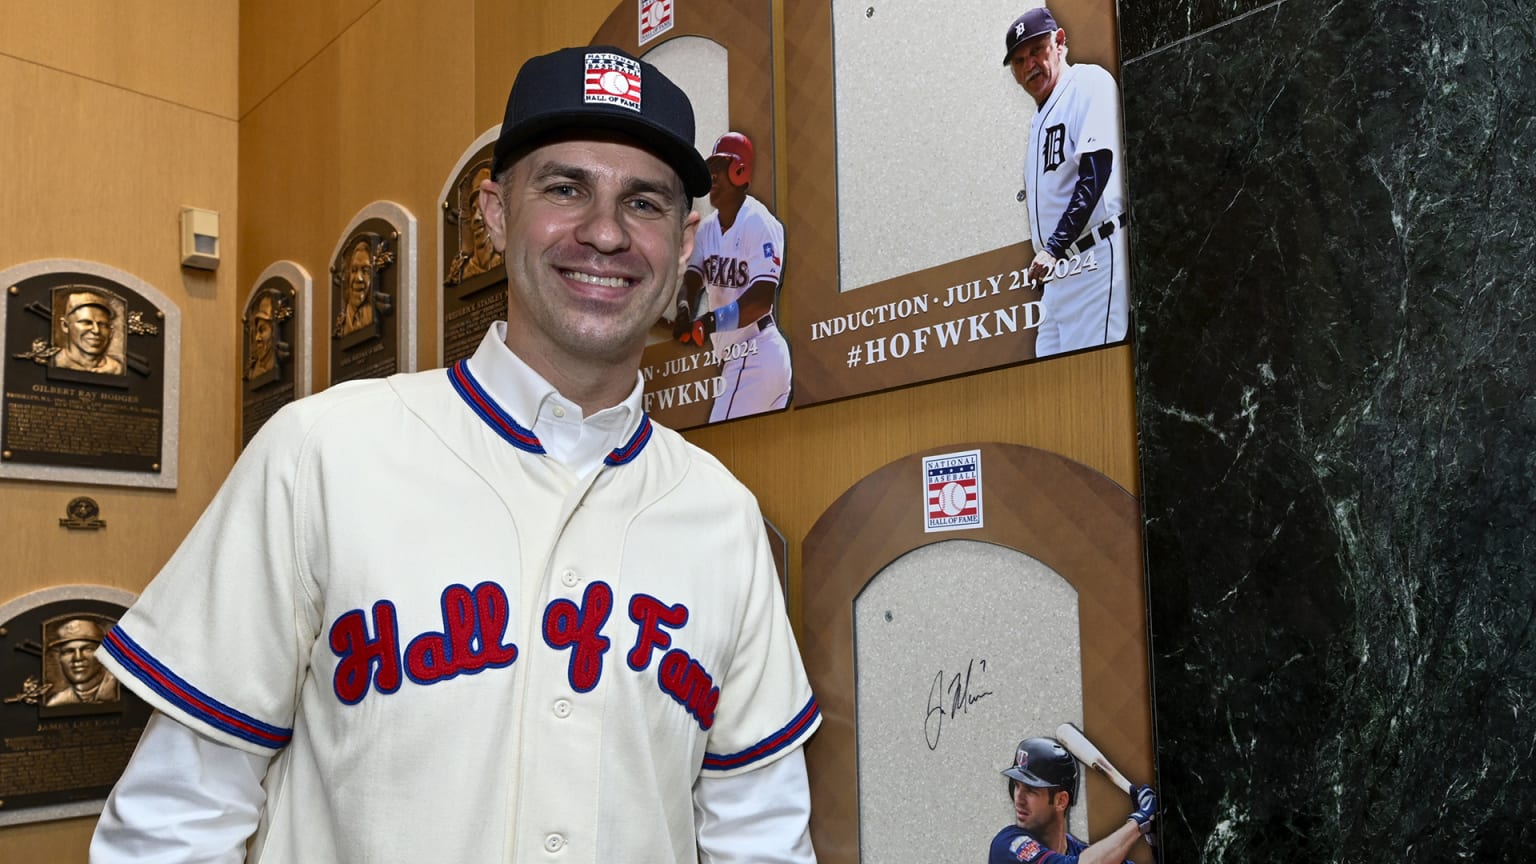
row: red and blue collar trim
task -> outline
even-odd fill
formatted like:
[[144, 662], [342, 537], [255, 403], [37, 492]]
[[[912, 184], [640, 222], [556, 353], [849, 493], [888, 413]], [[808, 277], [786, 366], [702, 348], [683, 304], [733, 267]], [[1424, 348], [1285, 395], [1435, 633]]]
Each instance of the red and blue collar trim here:
[[719, 755], [706, 752], [701, 767], [706, 770], [722, 771], [758, 763], [770, 756], [798, 743], [819, 716], [819, 708], [814, 695], [795, 717], [785, 726], [756, 745], [733, 754]]
[[611, 451], [609, 455], [604, 458], [604, 465], [615, 466], [626, 464], [634, 460], [644, 448], [651, 438], [653, 428], [649, 415], [643, 413], [639, 426], [626, 444]]
[[264, 723], [219, 702], [176, 675], [115, 626], [106, 635], [102, 647], [137, 679], [191, 716], [238, 738], [275, 750], [285, 746], [291, 739], [293, 730]]
[[[500, 407], [473, 376], [466, 360], [460, 360], [447, 370], [452, 386], [470, 408], [496, 432], [515, 447], [530, 453], [543, 455], [547, 452], [535, 434], [521, 425]], [[652, 437], [653, 426], [648, 414], [642, 414], [641, 422], [629, 440], [623, 445], [611, 451], [604, 459], [604, 464], [610, 466], [624, 465], [636, 459]]]
[[545, 449], [533, 432], [519, 424], [490, 397], [471, 373], [466, 360], [460, 360], [448, 369], [448, 374], [453, 387], [475, 413], [479, 415], [491, 428], [516, 448], [535, 454], [546, 454]]

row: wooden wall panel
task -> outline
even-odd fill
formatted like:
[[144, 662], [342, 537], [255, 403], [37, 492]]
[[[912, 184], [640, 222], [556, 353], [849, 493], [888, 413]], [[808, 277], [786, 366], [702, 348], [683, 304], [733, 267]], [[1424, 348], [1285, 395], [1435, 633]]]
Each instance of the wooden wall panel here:
[[[235, 423], [230, 401], [219, 397], [237, 376], [233, 330], [226, 325], [235, 313], [237, 123], [200, 105], [184, 106], [92, 77], [93, 66], [78, 74], [35, 62], [0, 55], [0, 114], [8, 118], [0, 149], [0, 269], [38, 258], [85, 258], [129, 272], [167, 294], [183, 314], [178, 490], [143, 490], [11, 480], [0, 483], [0, 602], [52, 585], [86, 582], [139, 591], [170, 555], [210, 499], [232, 464], [233, 450], [224, 431]], [[0, 861], [83, 862], [94, 819], [76, 819], [0, 829]], [[183, 270], [179, 263], [179, 208], [184, 204], [220, 211], [223, 264], [217, 273]], [[94, 532], [72, 532], [57, 525], [69, 499], [82, 493], [98, 500], [107, 528]], [[147, 39], [137, 43], [145, 69], [177, 69], [177, 41]], [[236, 34], [230, 25], [221, 36], [180, 55], [188, 69], [208, 52], [234, 56]], [[144, 4], [132, 4], [140, 18], [120, 24], [125, 35], [161, 32]], [[54, 39], [50, 19], [32, 22], [37, 40]], [[187, 89], [218, 90], [217, 81], [199, 81]], [[233, 95], [233, 65], [221, 75]], [[4, 38], [18, 38], [7, 18]], [[180, 24], [167, 21], [165, 32], [175, 32]], [[135, 65], [130, 57], [121, 59], [123, 69]], [[166, 7], [180, 15], [179, 2]]]
[[342, 231], [359, 209], [375, 200], [388, 199], [407, 207], [418, 219], [418, 358], [436, 357], [436, 293], [430, 277], [438, 268], [432, 231], [438, 210], [437, 193], [463, 148], [481, 132], [472, 122], [473, 63], [462, 51], [465, 23], [473, 19], [473, 0], [432, 3], [384, 0], [363, 16], [241, 120], [240, 130], [242, 211], [245, 228], [240, 266], [240, 297], [246, 297], [259, 273], [274, 261], [286, 257], [305, 265], [315, 280], [313, 331], [315, 391], [328, 383], [329, 256]]
[[236, 117], [236, 50], [239, 0], [80, 0], [64, 3], [48, 0], [6, 0], [0, 13], [0, 53], [12, 57], [229, 118]]
[[507, 96], [517, 71], [527, 58], [563, 47], [587, 44], [617, 5], [617, 0], [565, 0], [549, 3], [519, 2], [511, 4], [482, 0], [475, 7], [475, 117], [479, 131], [499, 123], [503, 119]]
[[381, 0], [239, 0], [238, 105], [242, 118], [377, 4]]
[[[766, 516], [785, 534], [791, 548], [789, 609], [797, 628], [801, 619], [800, 544], [820, 514], [853, 484], [884, 464], [917, 451], [965, 441], [993, 441], [1028, 445], [1056, 453], [1100, 471], [1136, 495], [1139, 488], [1135, 443], [1130, 349], [1123, 346], [1029, 365], [1019, 366], [688, 431], [686, 437], [715, 454], [756, 493]], [[783, 302], [792, 316], [792, 288], [787, 284]]]
[[[135, 591], [160, 567], [227, 473], [233, 455], [224, 437], [207, 434], [234, 422], [225, 400], [214, 398], [237, 374], [231, 335], [224, 323], [234, 314], [235, 194], [236, 123], [30, 64], [0, 57], [0, 106], [27, 120], [25, 136], [0, 136], [0, 165], [26, 165], [28, 170], [8, 172], [0, 202], [0, 267], [40, 258], [71, 257], [97, 261], [132, 273], [175, 299], [183, 313], [180, 489], [173, 492], [16, 481], [0, 484], [0, 519], [6, 527], [6, 554], [0, 569], [0, 594], [8, 598], [40, 586], [92, 576], [92, 561], [101, 565], [95, 579]], [[226, 262], [215, 275], [179, 267], [179, 207], [185, 203], [221, 212]], [[97, 534], [68, 533], [56, 525], [70, 496], [83, 493], [98, 498], [109, 527]], [[109, 147], [85, 127], [114, 129]], [[23, 554], [12, 554], [13, 542], [20, 543]]]

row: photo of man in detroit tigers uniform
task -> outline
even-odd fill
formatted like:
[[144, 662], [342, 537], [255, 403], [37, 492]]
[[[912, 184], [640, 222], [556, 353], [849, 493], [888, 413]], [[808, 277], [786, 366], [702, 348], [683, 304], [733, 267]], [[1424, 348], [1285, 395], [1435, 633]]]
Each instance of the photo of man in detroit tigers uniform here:
[[1053, 737], [1033, 737], [1018, 742], [1012, 765], [1001, 772], [1007, 779], [1007, 789], [1015, 819], [996, 834], [989, 847], [987, 864], [1077, 864], [1078, 860], [1122, 861], [1142, 838], [1151, 838], [1159, 804], [1155, 792], [1148, 786], [1133, 787], [1136, 808], [1116, 830], [1090, 845], [1068, 832], [1069, 810], [1078, 803], [1080, 779], [1079, 762]]
[[713, 348], [720, 360], [723, 389], [712, 405], [710, 423], [785, 408], [791, 393], [791, 364], [788, 346], [777, 325], [775, 314], [784, 254], [783, 225], [748, 191], [755, 162], [755, 147], [745, 135], [732, 131], [718, 138], [707, 161], [711, 176], [710, 201], [717, 210], [702, 222], [684, 278], [673, 326], [679, 340]]
[[672, 301], [700, 219], [690, 205], [710, 184], [686, 95], [654, 67], [612, 47], [570, 48], [528, 60], [515, 79], [480, 206], [508, 277], [508, 320], [494, 323], [474, 355], [445, 369], [346, 383], [285, 407], [261, 429], [181, 548], [102, 642], [102, 663], [157, 710], [96, 826], [92, 862], [233, 862], [265, 862], [634, 862], [759, 861], [813, 864], [803, 744], [821, 722], [788, 622], [757, 501], [719, 462], [644, 414], [639, 363], [648, 327]]
[[1028, 270], [1030, 280], [1043, 281], [1042, 316], [1037, 338], [1037, 358], [1121, 341], [1126, 337], [1129, 309], [1125, 192], [1118, 88], [1111, 74], [1098, 65], [1067, 63], [1067, 36], [1047, 8], [1031, 9], [1013, 22], [1005, 34], [1005, 65], [1038, 107], [1031, 124], [1023, 177], [1035, 256]]

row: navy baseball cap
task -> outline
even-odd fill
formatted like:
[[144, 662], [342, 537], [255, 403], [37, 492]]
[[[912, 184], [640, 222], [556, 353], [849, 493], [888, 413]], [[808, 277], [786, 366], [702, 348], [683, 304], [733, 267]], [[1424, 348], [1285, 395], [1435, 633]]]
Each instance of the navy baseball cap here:
[[612, 46], [571, 47], [529, 59], [519, 71], [508, 98], [504, 119], [494, 151], [493, 175], [499, 175], [523, 146], [560, 133], [583, 129], [610, 130], [631, 136], [676, 170], [688, 195], [698, 198], [708, 194], [711, 183], [705, 160], [694, 148], [695, 115], [686, 93], [652, 65]]
[[1007, 66], [1015, 49], [1021, 44], [1031, 39], [1060, 29], [1051, 13], [1044, 7], [1028, 10], [1011, 24], [1005, 38], [1006, 50], [1003, 64]]

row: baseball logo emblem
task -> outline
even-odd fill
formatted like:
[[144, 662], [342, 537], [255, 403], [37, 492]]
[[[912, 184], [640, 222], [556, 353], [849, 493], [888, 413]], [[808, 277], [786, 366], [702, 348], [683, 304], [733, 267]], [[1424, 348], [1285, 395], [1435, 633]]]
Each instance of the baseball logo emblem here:
[[983, 527], [980, 451], [973, 450], [923, 457], [923, 492], [926, 499], [924, 532], [959, 530]]
[[601, 86], [606, 92], [621, 96], [627, 93], [629, 89], [629, 82], [625, 75], [617, 71], [609, 71], [601, 77]]
[[947, 516], [957, 516], [964, 510], [968, 499], [968, 494], [966, 489], [957, 482], [949, 482], [941, 489], [939, 502], [941, 511]]
[[606, 53], [594, 53], [586, 55], [584, 81], [584, 102], [617, 106], [637, 111], [641, 110], [641, 95], [642, 87], [641, 68], [638, 62], [624, 56]]

